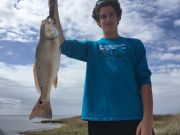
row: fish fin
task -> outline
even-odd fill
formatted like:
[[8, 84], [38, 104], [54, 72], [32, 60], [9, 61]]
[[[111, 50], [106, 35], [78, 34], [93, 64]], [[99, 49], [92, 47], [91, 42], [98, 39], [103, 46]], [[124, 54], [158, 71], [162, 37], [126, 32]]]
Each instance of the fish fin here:
[[39, 94], [41, 93], [38, 79], [37, 74], [37, 66], [38, 65], [34, 64], [33, 72], [34, 74], [34, 78], [36, 90], [37, 90]]
[[39, 97], [39, 99], [33, 109], [29, 118], [30, 120], [34, 118], [38, 118], [36, 117], [41, 118], [51, 119], [52, 117], [52, 112], [51, 107], [50, 100], [46, 101], [42, 101]]
[[57, 88], [58, 78], [58, 76], [56, 76], [55, 81], [54, 79], [53, 85], [56, 89]]

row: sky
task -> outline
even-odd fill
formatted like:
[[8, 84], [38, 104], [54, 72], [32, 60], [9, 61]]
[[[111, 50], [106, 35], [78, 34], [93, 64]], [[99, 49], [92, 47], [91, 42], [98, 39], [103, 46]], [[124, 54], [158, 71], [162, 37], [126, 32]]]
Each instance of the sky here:
[[[152, 71], [152, 78], [153, 99], [154, 105], [153, 109], [155, 114], [173, 114], [180, 113], [180, 38], [180, 0], [174, 0], [169, 1], [165, 0], [150, 0], [146, 1], [142, 0], [119, 0], [123, 11], [121, 20], [118, 29], [120, 35], [122, 36], [136, 38], [140, 39], [144, 43], [147, 53], [147, 58], [150, 70]], [[40, 22], [48, 16], [48, 1], [42, 0], [1, 0], [0, 7], [0, 115], [29, 115], [39, 96], [35, 88], [33, 74], [33, 68], [35, 51], [39, 38]], [[57, 89], [52, 88], [51, 93], [51, 100], [53, 115], [80, 115], [81, 111], [83, 92], [83, 88], [85, 75], [86, 63], [71, 59], [61, 54], [61, 65], [58, 74], [59, 81]], [[95, 4], [96, 0], [67, 0], [58, 0], [60, 18], [64, 33], [66, 39], [91, 40], [97, 40], [102, 37], [102, 30], [97, 26], [95, 21], [91, 17], [92, 10]]]

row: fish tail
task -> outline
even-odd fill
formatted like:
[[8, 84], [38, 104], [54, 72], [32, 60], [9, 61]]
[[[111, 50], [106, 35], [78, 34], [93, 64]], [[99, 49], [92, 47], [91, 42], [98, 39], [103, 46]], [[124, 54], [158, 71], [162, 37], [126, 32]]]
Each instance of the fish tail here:
[[29, 118], [30, 120], [36, 117], [41, 118], [51, 119], [52, 117], [52, 112], [51, 107], [50, 100], [46, 101], [41, 100], [41, 99], [40, 97], [33, 109]]

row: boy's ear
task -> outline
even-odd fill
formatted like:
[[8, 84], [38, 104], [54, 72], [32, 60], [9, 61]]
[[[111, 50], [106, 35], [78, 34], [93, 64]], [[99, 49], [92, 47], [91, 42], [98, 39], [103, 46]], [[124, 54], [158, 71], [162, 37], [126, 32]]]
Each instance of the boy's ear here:
[[97, 21], [97, 25], [100, 27], [101, 27], [100, 23], [101, 22]]
[[118, 17], [118, 25], [121, 19], [121, 17]]

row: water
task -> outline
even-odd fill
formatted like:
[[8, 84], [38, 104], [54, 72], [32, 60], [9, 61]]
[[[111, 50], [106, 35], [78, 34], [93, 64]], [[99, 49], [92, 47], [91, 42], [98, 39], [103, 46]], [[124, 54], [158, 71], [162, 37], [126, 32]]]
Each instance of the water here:
[[[42, 119], [39, 119], [29, 120], [29, 116], [18, 116], [4, 115], [0, 115], [0, 129], [2, 129], [4, 131], [5, 135], [21, 135], [19, 134], [23, 135], [26, 131], [37, 131], [50, 129], [55, 128], [60, 128], [61, 126], [61, 124], [45, 123], [40, 123]], [[54, 117], [53, 118], [53, 119], [62, 118], [68, 117], [66, 116], [56, 116]]]

